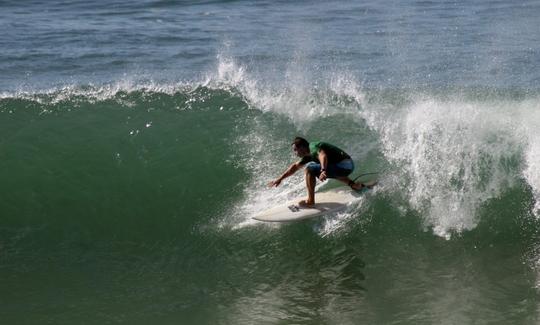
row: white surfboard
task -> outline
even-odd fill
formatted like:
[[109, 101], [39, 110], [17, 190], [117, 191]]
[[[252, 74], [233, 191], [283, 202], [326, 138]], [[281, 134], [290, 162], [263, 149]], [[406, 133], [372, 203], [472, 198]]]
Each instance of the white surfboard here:
[[256, 214], [252, 219], [268, 222], [287, 222], [300, 220], [338, 212], [345, 210], [349, 204], [355, 201], [369, 189], [358, 192], [352, 190], [348, 187], [340, 187], [331, 190], [314, 194], [316, 203], [313, 207], [301, 207], [297, 203], [306, 197], [295, 199], [285, 204], [274, 207]]

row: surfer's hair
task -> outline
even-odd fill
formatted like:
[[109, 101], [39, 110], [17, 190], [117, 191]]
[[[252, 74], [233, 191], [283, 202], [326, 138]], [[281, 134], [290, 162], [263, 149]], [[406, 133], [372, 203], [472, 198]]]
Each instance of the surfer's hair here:
[[296, 137], [292, 143], [292, 145], [295, 145], [296, 147], [309, 148], [309, 142], [305, 139], [301, 137]]

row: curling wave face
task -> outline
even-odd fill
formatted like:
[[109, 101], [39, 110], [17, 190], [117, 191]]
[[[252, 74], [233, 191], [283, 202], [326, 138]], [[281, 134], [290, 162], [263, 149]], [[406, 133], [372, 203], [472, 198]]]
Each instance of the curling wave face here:
[[[17, 189], [14, 202], [36, 194], [36, 208], [56, 190], [35, 191], [34, 185], [22, 179], [43, 180], [50, 188], [60, 170], [65, 176], [68, 188], [100, 174], [116, 175], [104, 182], [119, 182], [120, 174], [130, 183], [129, 176], [144, 171], [146, 185], [138, 195], [158, 185], [168, 177], [187, 179], [165, 190], [170, 196], [181, 189], [205, 188], [200, 184], [214, 179], [207, 174], [224, 176], [244, 199], [222, 197], [211, 205], [237, 207], [225, 213], [235, 215], [238, 223], [248, 221], [252, 212], [273, 202], [303, 193], [302, 176], [291, 179], [291, 185], [272, 191], [265, 189], [266, 182], [280, 172], [292, 159], [287, 141], [296, 134], [337, 143], [347, 149], [360, 165], [358, 172], [385, 170], [382, 190], [391, 205], [417, 213], [425, 226], [444, 238], [474, 228], [481, 219], [482, 209], [492, 201], [504, 200], [505, 194], [519, 187], [530, 203], [527, 214], [537, 214], [540, 185], [537, 168], [539, 121], [535, 113], [540, 101], [536, 94], [484, 89], [460, 89], [434, 93], [407, 90], [383, 91], [363, 88], [351, 75], [335, 73], [325, 82], [318, 81], [316, 86], [288, 80], [278, 87], [267, 87], [229, 58], [220, 58], [215, 74], [208, 74], [202, 81], [167, 84], [123, 82], [101, 86], [73, 86], [37, 92], [3, 93], [0, 101], [3, 139], [6, 192]], [[78, 196], [76, 206], [81, 209], [93, 204]], [[98, 193], [102, 188], [115, 188], [105, 184], [88, 188], [89, 193]], [[34, 217], [40, 214], [30, 209], [28, 214]], [[186, 166], [190, 167], [190, 178], [186, 174]]]

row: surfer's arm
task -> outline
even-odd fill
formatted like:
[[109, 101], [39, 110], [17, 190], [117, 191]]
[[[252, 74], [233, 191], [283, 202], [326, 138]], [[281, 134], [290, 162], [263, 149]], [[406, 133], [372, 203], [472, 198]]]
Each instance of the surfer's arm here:
[[321, 175], [320, 173], [319, 178], [322, 182], [323, 181], [327, 178], [326, 171], [326, 170], [328, 166], [328, 158], [326, 153], [321, 149], [319, 152], [318, 157], [321, 167]]
[[301, 168], [302, 165], [301, 162], [298, 162], [291, 164], [289, 167], [280, 177], [273, 181], [268, 184], [271, 187], [278, 187], [281, 182], [284, 179], [292, 175]]

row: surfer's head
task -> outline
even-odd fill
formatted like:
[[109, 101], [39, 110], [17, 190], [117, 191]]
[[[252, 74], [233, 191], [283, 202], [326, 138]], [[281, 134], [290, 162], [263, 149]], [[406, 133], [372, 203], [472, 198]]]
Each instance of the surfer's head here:
[[293, 142], [292, 145], [293, 150], [297, 156], [302, 157], [303, 157], [310, 154], [309, 146], [309, 142], [305, 139], [301, 137], [296, 137]]

